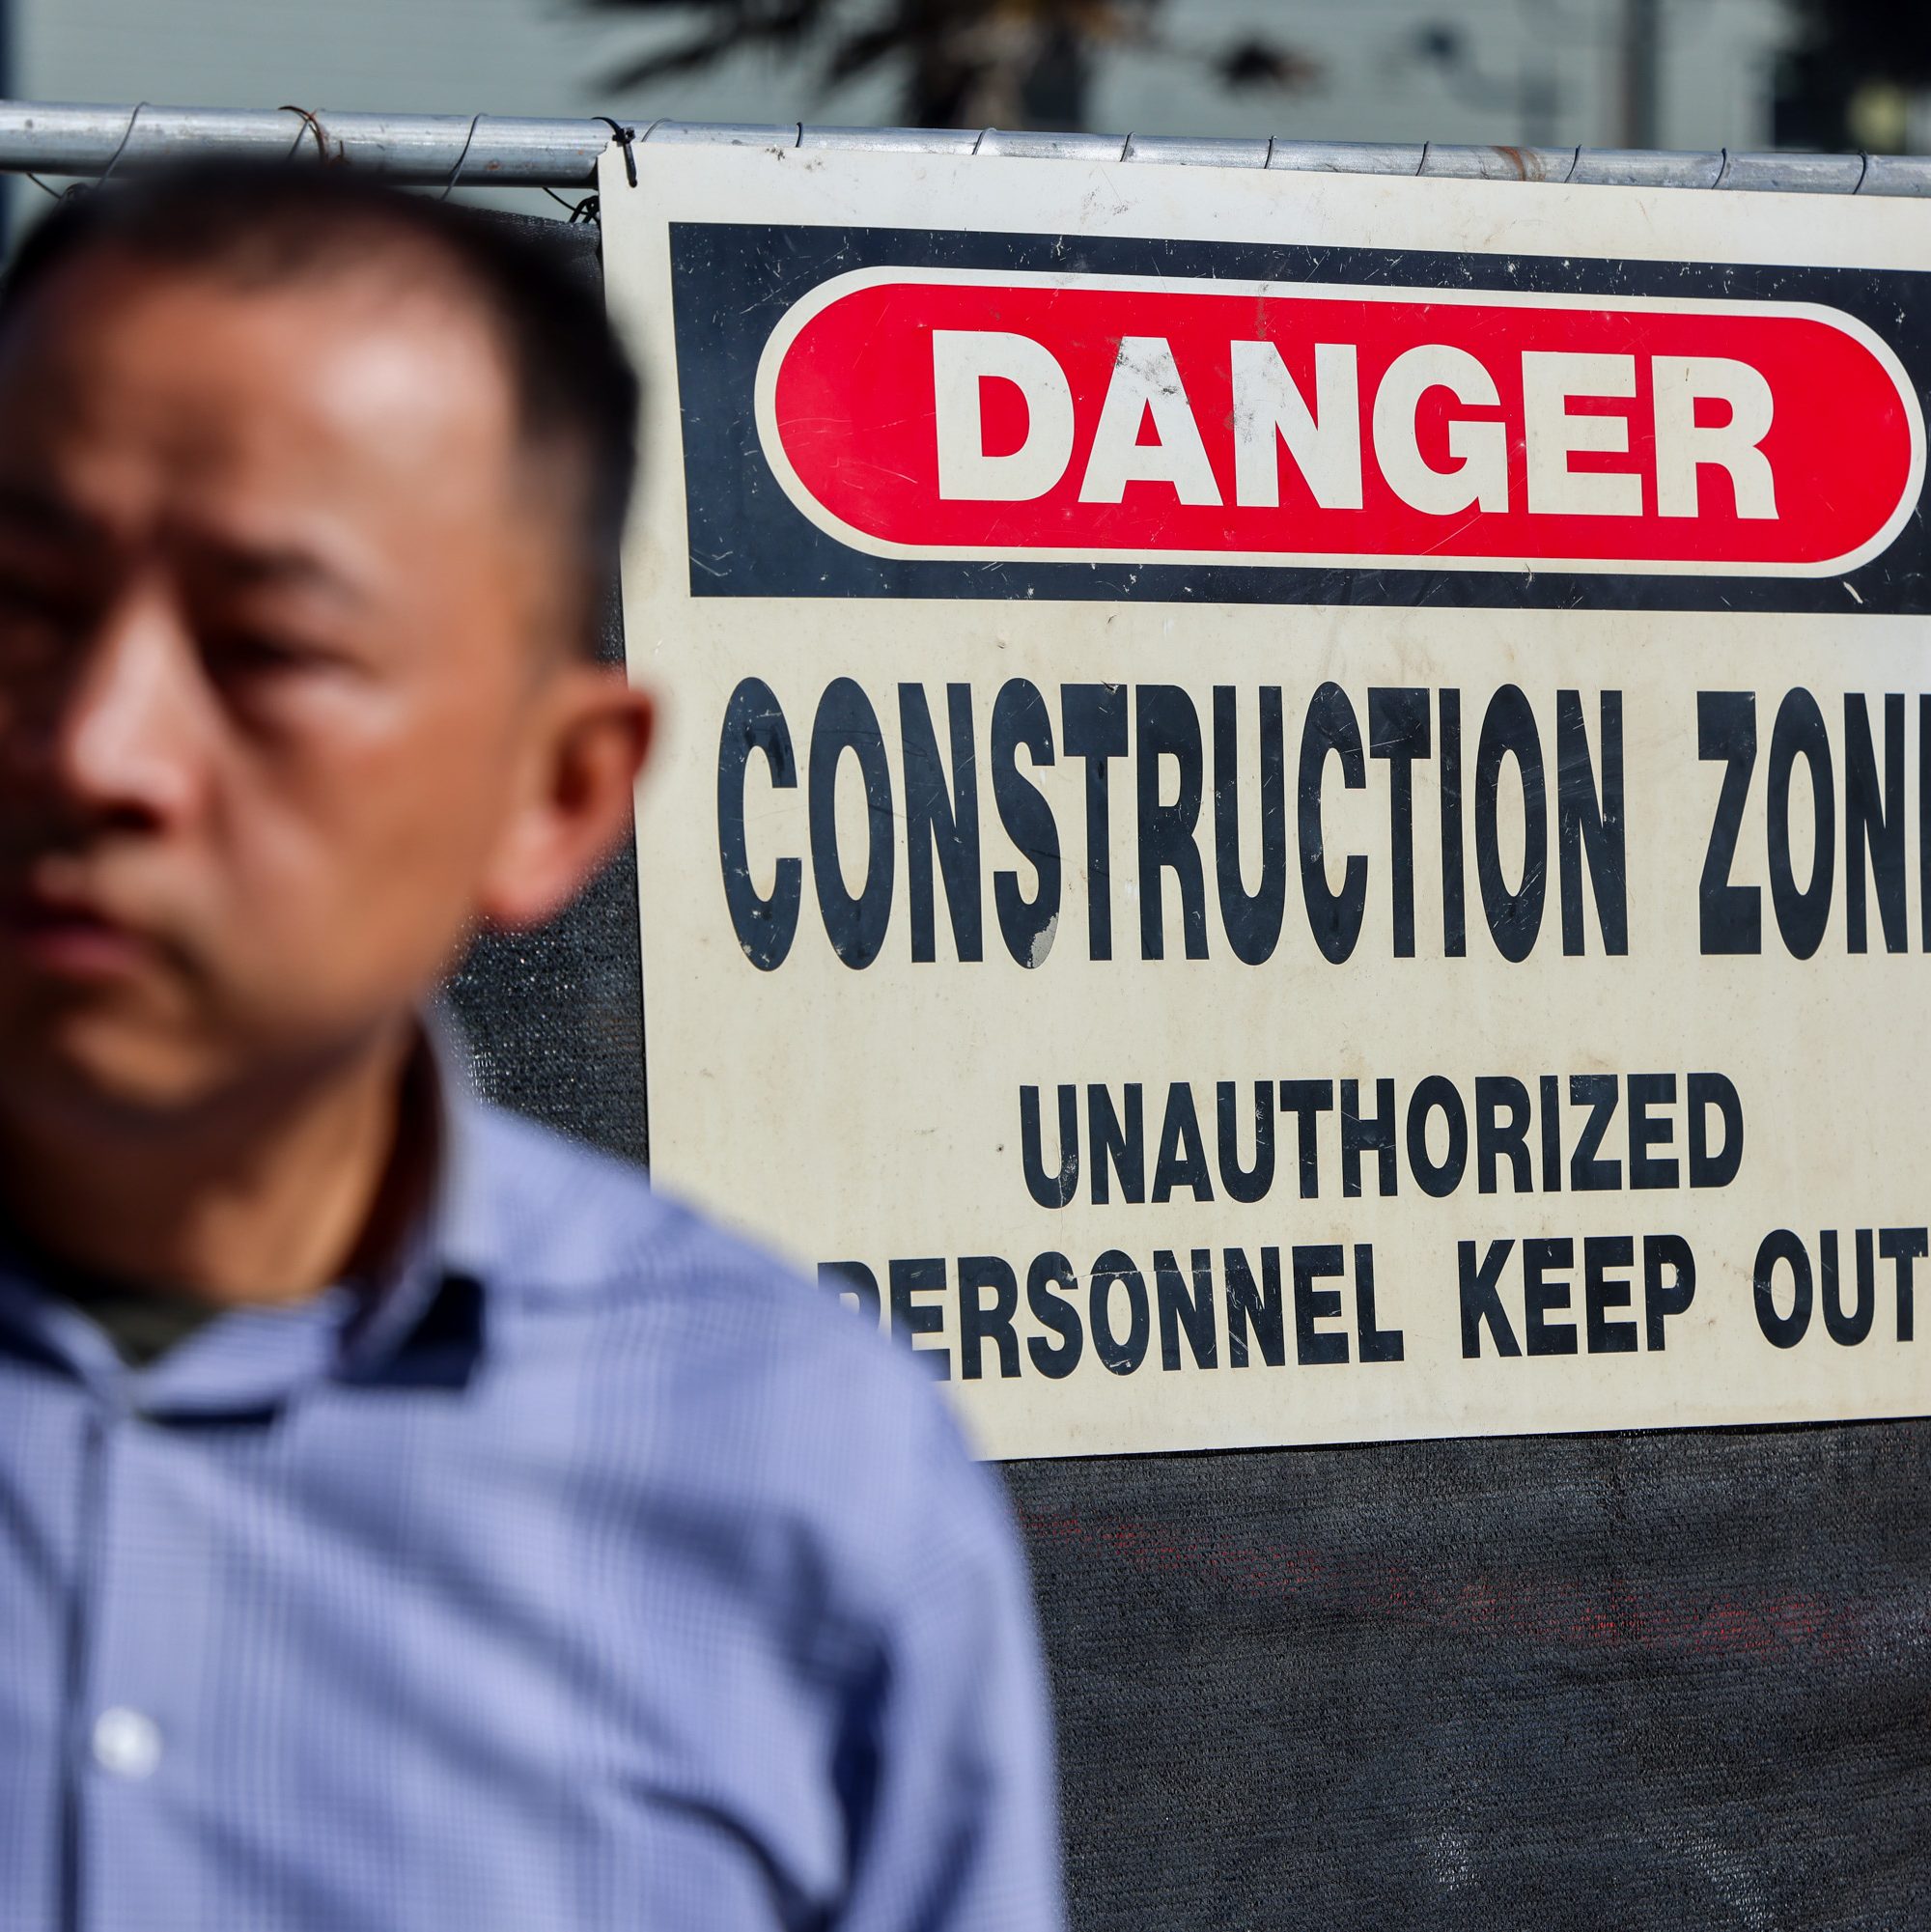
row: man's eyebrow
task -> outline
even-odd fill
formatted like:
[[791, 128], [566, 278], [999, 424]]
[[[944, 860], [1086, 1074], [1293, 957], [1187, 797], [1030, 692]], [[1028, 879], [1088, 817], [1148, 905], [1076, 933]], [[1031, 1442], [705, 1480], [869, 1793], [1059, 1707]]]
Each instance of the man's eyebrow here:
[[318, 591], [328, 598], [358, 604], [368, 602], [368, 590], [353, 572], [331, 560], [324, 552], [292, 542], [265, 541], [201, 531], [193, 534], [191, 545], [198, 557], [232, 587], [242, 589], [286, 589]]
[[[330, 557], [325, 547], [202, 526], [179, 532], [201, 567], [234, 589], [315, 591], [334, 601], [359, 605], [369, 602], [369, 589], [352, 568]], [[0, 526], [50, 538], [104, 538], [108, 533], [102, 523], [62, 497], [31, 484], [0, 481]]]

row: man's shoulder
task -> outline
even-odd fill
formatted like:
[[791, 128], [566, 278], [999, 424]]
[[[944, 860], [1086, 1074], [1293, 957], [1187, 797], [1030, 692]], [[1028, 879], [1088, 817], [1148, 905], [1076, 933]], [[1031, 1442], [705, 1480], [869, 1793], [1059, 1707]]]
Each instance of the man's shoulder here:
[[786, 1302], [823, 1300], [800, 1295], [801, 1276], [779, 1258], [656, 1186], [644, 1168], [493, 1104], [477, 1104], [468, 1113], [468, 1192], [480, 1194], [493, 1272], [522, 1298], [557, 1304], [618, 1304], [728, 1287], [737, 1295]]
[[1004, 1501], [988, 1469], [973, 1463], [955, 1419], [916, 1358], [803, 1274], [693, 1209], [658, 1192], [640, 1169], [492, 1107], [478, 1118], [480, 1172], [490, 1180], [499, 1249], [494, 1286], [524, 1343], [514, 1353], [535, 1361], [572, 1360], [585, 1443], [602, 1443], [631, 1474], [648, 1470], [653, 1494], [744, 1529], [789, 1526], [777, 1546], [837, 1552], [851, 1582], [868, 1574], [880, 1588], [933, 1537], [919, 1524], [943, 1526], [937, 1542], [968, 1566], [1012, 1564]]
[[641, 1168], [503, 1109], [484, 1105], [473, 1113], [475, 1176], [485, 1191], [492, 1275], [503, 1294], [533, 1313], [590, 1323], [618, 1334], [649, 1332], [654, 1349], [700, 1357], [725, 1350], [742, 1380], [766, 1369], [790, 1373], [810, 1362], [825, 1373], [846, 1376], [876, 1404], [932, 1407], [936, 1392], [907, 1351], [888, 1345], [844, 1302], [770, 1251], [657, 1188]]

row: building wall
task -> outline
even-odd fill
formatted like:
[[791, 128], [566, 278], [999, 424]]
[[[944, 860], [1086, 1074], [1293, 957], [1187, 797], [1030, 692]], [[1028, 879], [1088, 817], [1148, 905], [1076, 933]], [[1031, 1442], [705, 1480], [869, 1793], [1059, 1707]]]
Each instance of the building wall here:
[[[1307, 52], [1323, 70], [1319, 85], [1302, 95], [1227, 97], [1196, 66], [1155, 53], [1115, 61], [1101, 89], [1096, 125], [1165, 132], [1205, 126], [1286, 134], [1299, 138], [1622, 145], [1621, 0], [1196, 0], [1169, 19], [1171, 39], [1195, 45], [1241, 31], [1258, 31]], [[1661, 145], [1685, 148], [1761, 146], [1769, 140], [1772, 59], [1785, 21], [1778, 0], [1665, 0], [1660, 98]], [[1425, 50], [1446, 29], [1457, 44], [1454, 54]]]
[[[551, 0], [15, 0], [15, 88], [28, 98], [255, 106], [292, 101], [335, 108], [562, 114], [606, 111], [697, 119], [897, 121], [901, 113], [890, 80], [880, 77], [827, 91], [803, 65], [753, 54], [644, 92], [613, 90], [608, 78], [625, 57], [663, 37], [662, 26], [595, 18]], [[1088, 122], [1108, 130], [1205, 134], [1270, 133], [1297, 138], [1620, 143], [1619, 0], [1166, 0], [1153, 44], [1111, 51], [1101, 61]], [[1783, 25], [1780, 0], [1665, 0], [1660, 120], [1664, 146], [1761, 146], [1769, 140], [1770, 64]], [[1260, 33], [1313, 59], [1320, 79], [1304, 92], [1230, 94], [1213, 79], [1206, 55], [1236, 38]]]

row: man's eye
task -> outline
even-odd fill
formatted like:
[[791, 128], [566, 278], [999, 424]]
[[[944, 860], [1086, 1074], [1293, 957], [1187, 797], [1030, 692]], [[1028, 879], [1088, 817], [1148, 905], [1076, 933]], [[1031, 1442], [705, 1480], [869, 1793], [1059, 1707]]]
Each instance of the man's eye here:
[[210, 669], [220, 677], [264, 675], [296, 671], [319, 663], [322, 655], [308, 645], [265, 630], [237, 630], [203, 638], [204, 653]]
[[55, 587], [38, 582], [30, 578], [0, 571], [0, 619], [21, 619], [49, 624], [59, 622], [70, 614], [73, 600]]
[[42, 664], [60, 653], [82, 625], [71, 598], [31, 579], [0, 573], [0, 659], [15, 674], [24, 664]]

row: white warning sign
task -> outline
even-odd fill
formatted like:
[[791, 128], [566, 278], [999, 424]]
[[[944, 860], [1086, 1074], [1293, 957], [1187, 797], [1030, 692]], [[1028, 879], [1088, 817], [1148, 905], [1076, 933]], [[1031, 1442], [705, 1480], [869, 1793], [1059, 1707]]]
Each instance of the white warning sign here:
[[1915, 1300], [1931, 1289], [1931, 549], [1922, 508], [1931, 327], [1931, 210], [1920, 203], [1357, 178], [1147, 164], [644, 144], [636, 189], [606, 167], [602, 203], [609, 298], [652, 378], [643, 500], [624, 567], [630, 661], [667, 702], [661, 762], [639, 802], [650, 1135], [659, 1180], [769, 1240], [921, 1353], [990, 1456], [1020, 1457], [1454, 1435], [1756, 1423], [1931, 1413], [1931, 1349]]

